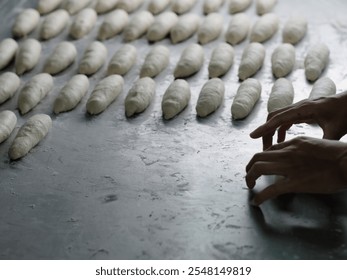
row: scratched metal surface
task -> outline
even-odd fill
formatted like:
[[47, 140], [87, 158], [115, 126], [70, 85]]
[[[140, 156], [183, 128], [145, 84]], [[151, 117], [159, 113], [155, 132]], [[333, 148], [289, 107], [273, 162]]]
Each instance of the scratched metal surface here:
[[[136, 65], [125, 77], [125, 88], [120, 97], [101, 115], [94, 117], [86, 116], [85, 103], [93, 87], [106, 74], [106, 65], [92, 77], [89, 93], [74, 111], [55, 116], [51, 113], [53, 101], [66, 81], [77, 71], [78, 63], [87, 44], [95, 38], [103, 16], [99, 16], [97, 25], [87, 37], [74, 42], [79, 50], [78, 59], [68, 70], [55, 76], [55, 89], [33, 111], [21, 117], [16, 109], [17, 96], [0, 106], [0, 110], [14, 109], [18, 117], [17, 130], [30, 115], [43, 112], [53, 116], [53, 128], [44, 141], [22, 160], [10, 162], [7, 153], [15, 133], [4, 143], [0, 145], [0, 259], [347, 259], [347, 201], [346, 194], [322, 196], [290, 195], [265, 203], [260, 210], [249, 206], [250, 193], [244, 183], [245, 166], [253, 154], [261, 150], [261, 141], [249, 139], [249, 133], [265, 120], [267, 99], [274, 80], [271, 74], [270, 59], [272, 51], [282, 41], [280, 32], [265, 44], [267, 52], [264, 66], [255, 77], [261, 81], [263, 88], [262, 96], [251, 115], [245, 120], [236, 122], [231, 120], [230, 107], [238, 86], [237, 70], [246, 41], [235, 47], [236, 56], [234, 66], [223, 78], [226, 88], [225, 100], [219, 111], [204, 119], [197, 119], [194, 107], [201, 87], [207, 80], [207, 67], [211, 51], [225, 36], [204, 46], [205, 62], [202, 71], [188, 79], [192, 92], [189, 107], [172, 121], [162, 120], [160, 104], [163, 93], [173, 80], [172, 72], [182, 50], [186, 45], [197, 41], [196, 35], [187, 41], [172, 47], [168, 39], [159, 43], [169, 46], [171, 51], [171, 65], [156, 78], [157, 92], [152, 104], [143, 114], [127, 120], [124, 113], [124, 97], [137, 77], [145, 55], [152, 48], [143, 37], [133, 43], [140, 53]], [[309, 31], [304, 40], [296, 46], [297, 54], [296, 70], [289, 76], [295, 87], [297, 101], [307, 97], [312, 86], [305, 81], [302, 65], [304, 56], [309, 45], [322, 39], [331, 48], [331, 60], [328, 68], [323, 74], [335, 80], [339, 93], [347, 88], [346, 70], [347, 52], [347, 25], [345, 20], [347, 2], [343, 0], [320, 1], [314, 0], [280, 0], [274, 11], [281, 17], [281, 27], [290, 14], [300, 12], [309, 19]], [[34, 1], [4, 1], [0, 3], [1, 39], [10, 36], [10, 27], [14, 21], [14, 16], [25, 7], [34, 7]], [[69, 39], [67, 28], [64, 33], [52, 40], [43, 43], [43, 54], [37, 67], [22, 77], [22, 83], [41, 71], [45, 60], [57, 42]], [[318, 128], [306, 125], [296, 125], [289, 133], [289, 137], [300, 135], [322, 136]], [[108, 60], [122, 43], [122, 36], [105, 41], [109, 54]], [[230, 18], [225, 4], [220, 11], [225, 17], [224, 32]], [[262, 178], [257, 185], [259, 189], [270, 183], [271, 178]], [[198, 1], [193, 11], [202, 15], [202, 1]], [[246, 12], [256, 21], [254, 5]], [[28, 36], [38, 38], [38, 30]], [[5, 71], [14, 70], [11, 64]]]

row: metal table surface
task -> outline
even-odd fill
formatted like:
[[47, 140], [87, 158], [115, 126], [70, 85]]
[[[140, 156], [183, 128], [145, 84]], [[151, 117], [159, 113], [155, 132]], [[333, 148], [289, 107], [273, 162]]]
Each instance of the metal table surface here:
[[[0, 146], [0, 259], [347, 259], [347, 197], [345, 193], [332, 195], [287, 195], [265, 203], [258, 209], [249, 206], [250, 195], [244, 180], [245, 166], [253, 154], [261, 150], [261, 140], [250, 140], [249, 133], [265, 121], [267, 101], [274, 79], [271, 73], [270, 54], [281, 41], [281, 31], [264, 44], [267, 52], [264, 66], [255, 77], [262, 83], [263, 89], [261, 99], [249, 117], [241, 121], [231, 121], [230, 107], [238, 86], [237, 71], [241, 55], [247, 41], [235, 46], [235, 61], [231, 70], [222, 78], [226, 87], [225, 101], [219, 110], [205, 119], [196, 118], [195, 105], [202, 85], [208, 80], [207, 67], [212, 48], [224, 40], [224, 34], [219, 39], [204, 46], [205, 58], [203, 69], [188, 80], [193, 93], [189, 106], [172, 121], [163, 121], [161, 110], [161, 99], [167, 87], [173, 80], [173, 70], [183, 48], [197, 40], [196, 35], [183, 43], [171, 45], [169, 38], [157, 43], [169, 46], [171, 53], [170, 66], [156, 78], [157, 88], [155, 99], [146, 111], [134, 118], [126, 119], [124, 111], [124, 98], [138, 75], [145, 56], [152, 46], [143, 37], [133, 42], [139, 53], [136, 65], [125, 77], [125, 87], [118, 99], [102, 114], [92, 117], [86, 115], [85, 103], [95, 84], [106, 75], [106, 65], [92, 77], [89, 92], [75, 110], [55, 116], [52, 112], [52, 104], [63, 85], [76, 71], [84, 49], [95, 38], [103, 16], [99, 16], [97, 25], [88, 36], [74, 42], [79, 51], [77, 60], [70, 68], [54, 77], [55, 89], [30, 113], [21, 117], [16, 109], [17, 96], [0, 106], [0, 110], [14, 109], [18, 117], [17, 129], [34, 113], [47, 113], [53, 117], [53, 127], [46, 138], [25, 157], [12, 163], [7, 154], [15, 133]], [[323, 73], [335, 81], [339, 93], [347, 88], [346, 70], [347, 54], [347, 24], [345, 20], [347, 2], [343, 0], [280, 0], [273, 11], [281, 17], [281, 30], [285, 20], [293, 13], [303, 13], [309, 21], [308, 35], [296, 46], [297, 54], [296, 69], [289, 77], [295, 88], [295, 101], [306, 98], [312, 86], [304, 78], [303, 59], [309, 46], [322, 39], [330, 48], [331, 57], [328, 69]], [[1, 0], [0, 5], [1, 39], [11, 36], [10, 30], [16, 14], [25, 7], [34, 7], [36, 2]], [[43, 52], [37, 67], [21, 77], [21, 86], [34, 75], [42, 71], [43, 63], [58, 41], [71, 40], [66, 29], [59, 37], [43, 43]], [[321, 136], [322, 132], [316, 127], [302, 124], [294, 126], [289, 132], [289, 138], [299, 135]], [[104, 42], [109, 50], [108, 61], [122, 43], [122, 35]], [[225, 4], [220, 11], [225, 17], [224, 33], [230, 18]], [[273, 178], [267, 177], [258, 181], [257, 190], [266, 186]], [[247, 12], [254, 22], [257, 18], [254, 5]], [[198, 1], [193, 11], [202, 15], [202, 1]], [[28, 37], [38, 38], [38, 29]], [[12, 65], [4, 70], [13, 71]]]

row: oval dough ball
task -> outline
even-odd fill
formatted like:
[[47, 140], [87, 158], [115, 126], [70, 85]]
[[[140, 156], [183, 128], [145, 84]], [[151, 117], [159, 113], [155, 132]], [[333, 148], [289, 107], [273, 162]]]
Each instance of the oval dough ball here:
[[222, 15], [218, 13], [210, 13], [210, 14], [206, 16], [203, 22], [198, 31], [198, 40], [200, 44], [205, 44], [214, 40], [218, 38], [220, 35], [222, 31], [223, 27], [223, 21], [224, 19]]
[[15, 114], [11, 111], [7, 110], [0, 112], [0, 143], [4, 142], [10, 135], [14, 129], [17, 123], [17, 118]]
[[277, 15], [270, 13], [262, 16], [257, 20], [252, 29], [250, 37], [251, 42], [263, 42], [271, 38], [277, 31], [279, 27], [279, 19]]
[[233, 63], [234, 57], [234, 51], [233, 47], [226, 43], [220, 43], [212, 52], [211, 57], [208, 68], [209, 76], [210, 78], [214, 78], [219, 77], [227, 73], [231, 67]]
[[30, 9], [26, 9], [19, 14], [16, 19], [12, 28], [12, 32], [15, 37], [23, 37], [27, 35], [33, 31], [36, 27], [38, 24], [40, 19], [40, 15], [38, 11], [34, 9], [28, 8]]
[[57, 114], [64, 112], [69, 111], [73, 109], [77, 106], [88, 91], [89, 87], [89, 80], [85, 75], [81, 74], [77, 74], [71, 78], [68, 82], [62, 89], [59, 94], [54, 103], [54, 113]]
[[147, 32], [147, 39], [150, 41], [158, 41], [163, 39], [168, 36], [173, 26], [176, 25], [176, 24], [178, 20], [178, 16], [173, 12], [169, 11], [163, 13], [156, 17], [153, 23], [149, 28]]
[[111, 11], [116, 8], [117, 4], [118, 4], [119, 0], [97, 0], [97, 1], [94, 8], [97, 13], [100, 14], [106, 13]]
[[132, 45], [128, 44], [125, 44], [114, 54], [108, 66], [108, 75], [114, 74], [123, 75], [124, 75], [132, 68], [136, 61], [137, 57], [137, 52], [136, 48]]
[[150, 77], [146, 77], [138, 80], [129, 91], [127, 96], [125, 100], [125, 108], [126, 116], [129, 117], [142, 112], [146, 110], [146, 109], [150, 104], [155, 94], [156, 85], [153, 79], [149, 78]]
[[76, 48], [73, 43], [65, 41], [66, 42], [60, 42], [55, 48], [52, 53], [48, 58], [46, 61], [44, 68], [44, 72], [48, 73], [53, 75], [61, 72], [70, 66], [75, 60], [77, 55], [77, 51]]
[[70, 17], [68, 12], [67, 11], [63, 9], [59, 9], [59, 10], [53, 12], [46, 16], [44, 20], [41, 28], [40, 37], [45, 40], [47, 40], [56, 36], [62, 32], [67, 25]]
[[136, 13], [130, 20], [124, 31], [124, 40], [128, 42], [132, 41], [137, 39], [147, 32], [147, 31], [154, 21], [154, 17], [153, 16], [150, 12], [146, 11], [141, 11], [137, 13]]
[[200, 93], [197, 103], [196, 107], [197, 115], [200, 117], [205, 117], [210, 114], [217, 110], [222, 103], [224, 98], [225, 89], [224, 82], [218, 78], [213, 78], [205, 83]]
[[151, 0], [148, 5], [148, 11], [155, 15], [160, 13], [165, 10], [168, 6], [170, 4], [171, 0]]
[[256, 10], [258, 15], [262, 15], [271, 12], [275, 5], [276, 5], [277, 1], [278, 0], [256, 0]]
[[42, 14], [46, 14], [51, 12], [58, 8], [58, 6], [60, 6], [63, 1], [64, 0], [38, 0], [37, 3], [37, 8], [38, 12], [42, 15]]
[[326, 67], [329, 61], [330, 50], [329, 49], [326, 44], [322, 43], [318, 43], [314, 45], [308, 50], [304, 63], [305, 69], [305, 73], [307, 80], [312, 81], [316, 81], [320, 76], [323, 71]]
[[272, 88], [268, 101], [267, 108], [269, 113], [281, 109], [290, 105], [293, 103], [294, 95], [294, 89], [292, 83], [288, 80], [284, 78], [279, 78], [281, 79], [276, 80]]
[[283, 40], [284, 43], [297, 44], [305, 35], [307, 31], [307, 22], [306, 18], [303, 17], [298, 15], [295, 15], [288, 19], [288, 20], [284, 25], [282, 34]]
[[123, 91], [124, 81], [121, 75], [110, 75], [99, 82], [94, 89], [86, 104], [87, 112], [92, 115], [99, 114], [105, 110], [119, 95]]
[[251, 4], [252, 2], [252, 0], [230, 0], [229, 7], [229, 13], [232, 14], [233, 14], [245, 11]]
[[82, 59], [79, 66], [79, 73], [89, 75], [91, 75], [95, 73], [102, 67], [106, 60], [107, 56], [107, 49], [103, 43], [97, 41], [93, 41], [88, 47], [85, 51]]
[[15, 66], [16, 72], [19, 76], [26, 72], [32, 70], [37, 64], [39, 60], [41, 53], [42, 48], [40, 42], [35, 39], [29, 38], [24, 41], [20, 46], [15, 59]]
[[3, 40], [2, 40], [0, 44], [0, 70], [1, 70], [10, 64], [10, 63], [14, 58], [18, 49], [18, 45], [16, 41], [11, 38], [7, 38]]
[[222, 0], [204, 0], [203, 6], [203, 10], [204, 14], [215, 13], [213, 12], [218, 12], [218, 11], [224, 3], [226, 1]]
[[19, 95], [18, 100], [18, 107], [21, 114], [23, 115], [30, 111], [52, 90], [53, 86], [53, 79], [51, 75], [46, 73], [41, 73], [31, 78], [25, 85], [22, 89]]
[[189, 38], [194, 35], [194, 33], [198, 30], [200, 22], [200, 17], [196, 14], [190, 13], [179, 17], [177, 22], [172, 28], [170, 32], [170, 35], [172, 43], [175, 44], [183, 41]]
[[83, 9], [85, 8], [90, 4], [91, 0], [65, 0], [65, 1], [63, 4], [62, 8], [68, 11], [71, 15], [75, 14], [79, 12]]
[[271, 62], [272, 60], [272, 71], [275, 77], [278, 78], [284, 77], [288, 75], [293, 70], [295, 63], [296, 56], [295, 53], [295, 48], [290, 44], [284, 43], [286, 44], [282, 44], [275, 49], [272, 55]]
[[163, 97], [161, 105], [164, 119], [168, 120], [174, 117], [186, 108], [189, 102], [191, 95], [191, 93], [189, 85], [186, 81], [181, 79], [177, 79], [170, 84]]
[[122, 32], [128, 23], [128, 16], [127, 12], [121, 9], [118, 9], [106, 15], [103, 22], [100, 27], [98, 37], [99, 40], [105, 40], [113, 37]]
[[198, 44], [191, 44], [186, 47], [183, 51], [178, 62], [174, 71], [174, 77], [177, 78], [183, 78], [188, 77], [194, 74], [200, 70], [203, 64], [204, 60], [204, 52], [202, 47]]
[[52, 126], [52, 120], [48, 115], [44, 114], [36, 114], [28, 119], [26, 123], [20, 128], [9, 150], [9, 156], [11, 160], [16, 160], [24, 156], [44, 138], [47, 134]]
[[336, 86], [334, 82], [329, 78], [327, 77], [323, 77], [325, 78], [321, 78], [316, 81], [313, 86], [309, 96], [309, 99], [317, 99], [319, 98], [331, 96], [336, 94]]
[[14, 73], [10, 72], [5, 72], [0, 75], [0, 104], [4, 103], [4, 102], [13, 97], [15, 93], [18, 89], [20, 85], [20, 80], [18, 76]]
[[143, 4], [144, 0], [120, 0], [117, 6], [117, 8], [125, 10], [128, 13], [130, 13], [136, 10]]
[[192, 9], [195, 4], [196, 4], [197, 0], [172, 0], [172, 11], [176, 13], [177, 14], [182, 14], [187, 12]]
[[156, 76], [161, 72], [168, 66], [170, 57], [170, 53], [169, 49], [165, 46], [161, 45], [156, 45], [158, 46], [153, 47], [146, 57], [140, 72], [140, 77], [150, 77], [152, 78]]
[[71, 36], [75, 39], [79, 39], [83, 37], [89, 33], [93, 28], [97, 20], [97, 14], [94, 9], [90, 8], [86, 8], [82, 10], [76, 15], [76, 16], [71, 26], [70, 31], [70, 36]]
[[247, 37], [251, 27], [251, 21], [249, 17], [245, 14], [244, 13], [240, 13], [235, 15], [231, 18], [231, 19], [226, 32], [225, 37], [226, 41], [232, 45], [235, 45], [243, 41]]
[[238, 76], [240, 80], [244, 80], [252, 76], [262, 67], [265, 57], [265, 49], [263, 45], [259, 43], [250, 43], [244, 50], [241, 60], [238, 73]]
[[245, 118], [249, 115], [260, 98], [261, 94], [262, 87], [258, 80], [250, 78], [241, 83], [238, 89], [233, 101], [231, 109], [232, 117], [236, 120]]

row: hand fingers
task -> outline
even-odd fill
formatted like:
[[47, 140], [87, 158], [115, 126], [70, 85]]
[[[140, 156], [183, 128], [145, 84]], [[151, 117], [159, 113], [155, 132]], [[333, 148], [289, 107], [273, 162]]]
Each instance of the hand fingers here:
[[282, 125], [278, 130], [277, 144], [278, 143], [280, 143], [285, 141], [286, 133], [292, 125]]
[[254, 155], [247, 165], [246, 167], [246, 171], [247, 173], [256, 162], [277, 162], [281, 160], [285, 157], [284, 153], [280, 151], [267, 151], [259, 153], [258, 153]]

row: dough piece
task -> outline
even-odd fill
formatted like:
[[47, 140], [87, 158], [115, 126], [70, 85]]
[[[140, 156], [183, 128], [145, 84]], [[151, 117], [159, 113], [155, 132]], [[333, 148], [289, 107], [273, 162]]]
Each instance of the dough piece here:
[[94, 9], [90, 8], [86, 8], [82, 10], [76, 15], [76, 16], [71, 26], [70, 31], [70, 35], [75, 39], [79, 39], [83, 37], [89, 33], [93, 28], [97, 20], [97, 14]]
[[16, 125], [17, 121], [17, 117], [16, 116], [12, 111], [6, 110], [1, 112], [0, 113], [0, 143], [4, 142], [10, 135], [14, 129]]
[[151, 0], [148, 5], [148, 11], [155, 15], [160, 13], [165, 10], [168, 6], [170, 4], [171, 0]]
[[240, 80], [245, 80], [250, 77], [254, 75], [262, 66], [265, 58], [265, 49], [263, 45], [259, 43], [250, 43], [244, 50], [241, 60], [238, 72], [238, 76]]
[[192, 9], [195, 4], [196, 4], [197, 0], [173, 0], [172, 7], [172, 11], [176, 13], [177, 14], [182, 14], [187, 12]]
[[170, 32], [170, 35], [172, 43], [175, 44], [185, 40], [191, 37], [198, 30], [200, 22], [200, 17], [196, 14], [190, 13], [179, 17], [177, 22], [172, 28]]
[[125, 44], [114, 54], [108, 66], [108, 75], [114, 74], [123, 75], [124, 75], [132, 68], [136, 61], [137, 57], [137, 52], [136, 48], [132, 45], [128, 44]]
[[303, 17], [298, 15], [295, 15], [288, 19], [283, 28], [282, 36], [283, 38], [283, 42], [285, 43], [289, 43], [294, 45], [298, 43], [306, 34], [307, 30], [307, 26], [308, 24], [306, 18]]
[[204, 14], [215, 13], [213, 12], [218, 12], [218, 11], [224, 3], [224, 0], [205, 0], [203, 4], [203, 10]]
[[262, 87], [258, 80], [250, 78], [241, 83], [238, 89], [233, 101], [231, 108], [232, 117], [236, 120], [243, 119], [248, 116], [253, 109], [258, 100], [260, 99]]
[[163, 13], [156, 17], [153, 23], [149, 28], [147, 33], [147, 37], [148, 41], [158, 41], [163, 39], [168, 36], [173, 26], [177, 23], [178, 19], [178, 16], [173, 12], [169, 11]]
[[203, 64], [204, 58], [204, 51], [202, 47], [198, 44], [191, 44], [186, 47], [183, 51], [174, 71], [174, 77], [177, 78], [183, 78], [188, 77], [194, 74], [200, 70]]
[[329, 61], [330, 50], [329, 49], [326, 44], [322, 43], [318, 43], [314, 45], [308, 50], [304, 63], [305, 69], [305, 73], [307, 80], [312, 81], [316, 81], [320, 76], [322, 72], [326, 67]]
[[136, 10], [143, 4], [144, 0], [119, 0], [119, 2], [117, 6], [117, 8], [122, 9], [129, 13], [130, 13]]
[[63, 9], [59, 9], [46, 16], [43, 22], [41, 30], [40, 37], [45, 40], [47, 40], [56, 36], [62, 32], [67, 25], [70, 17], [68, 12], [67, 11]]
[[62, 0], [38, 0], [37, 4], [37, 8], [38, 12], [42, 15], [42, 14], [46, 14], [51, 12], [58, 8], [58, 6], [64, 1]]
[[10, 72], [5, 72], [0, 75], [0, 104], [4, 103], [4, 102], [13, 97], [15, 93], [18, 89], [20, 85], [20, 80], [18, 76], [14, 73]]
[[329, 78], [328, 77], [325, 77], [318, 79], [314, 84], [310, 93], [309, 98], [310, 99], [317, 99], [319, 98], [331, 96], [336, 94], [336, 86], [334, 82]]
[[44, 71], [45, 72], [53, 75], [63, 71], [64, 70], [70, 66], [75, 60], [77, 55], [77, 51], [76, 48], [73, 43], [65, 41], [58, 44], [57, 44], [53, 52], [48, 58], [46, 61], [43, 72]]
[[112, 12], [106, 15], [103, 22], [100, 27], [98, 37], [99, 40], [105, 40], [115, 36], [124, 30], [124, 29], [128, 23], [128, 16], [127, 12], [121, 9]]
[[10, 64], [10, 63], [14, 58], [16, 54], [18, 47], [18, 43], [14, 40], [12, 38], [8, 38], [3, 40], [0, 42], [0, 70], [1, 70]]
[[171, 119], [181, 112], [185, 108], [186, 108], [189, 102], [191, 96], [191, 92], [189, 84], [185, 80], [177, 79], [170, 84], [163, 97], [161, 106], [162, 108], [163, 116], [165, 120]]
[[149, 12], [145, 10], [137, 13], [131, 18], [128, 24], [125, 28], [124, 33], [124, 40], [128, 42], [132, 41], [137, 39], [147, 32], [147, 31], [154, 21], [154, 19], [153, 15]]
[[220, 43], [212, 52], [211, 57], [208, 68], [209, 76], [210, 78], [214, 78], [219, 77], [225, 74], [231, 67], [233, 63], [234, 57], [234, 51], [233, 47], [226, 43]]
[[295, 64], [296, 55], [295, 52], [295, 48], [290, 44], [284, 43], [286, 44], [282, 44], [275, 49], [272, 55], [271, 61], [272, 63], [272, 71], [275, 77], [278, 78], [284, 77], [290, 73], [293, 69]]
[[32, 109], [52, 90], [53, 86], [53, 79], [51, 75], [46, 73], [41, 73], [31, 78], [25, 85], [21, 91], [18, 98], [18, 107], [21, 114], [24, 115]]
[[40, 58], [42, 48], [40, 42], [35, 39], [29, 38], [24, 41], [20, 46], [15, 59], [15, 65], [16, 73], [21, 76], [24, 72], [29, 71], [34, 68], [37, 64]]
[[200, 93], [197, 103], [196, 107], [197, 115], [200, 117], [205, 117], [210, 114], [217, 110], [222, 103], [223, 101], [225, 90], [224, 82], [218, 78], [213, 78], [205, 83]]
[[268, 100], [267, 107], [268, 112], [270, 113], [277, 110], [281, 109], [290, 105], [293, 103], [294, 95], [294, 89], [292, 83], [288, 80], [284, 78], [281, 78], [276, 80], [273, 86]]
[[235, 45], [241, 42], [246, 39], [250, 30], [251, 26], [251, 21], [249, 17], [249, 16], [244, 13], [238, 13], [232, 17], [229, 23], [225, 36], [226, 41], [232, 45]]
[[146, 57], [140, 72], [140, 77], [155, 77], [161, 72], [168, 66], [170, 58], [170, 53], [169, 49], [165, 46], [161, 45], [156, 45], [158, 46], [153, 47]]
[[232, 14], [233, 14], [245, 11], [251, 4], [252, 2], [252, 0], [230, 0], [229, 7], [229, 13]]
[[97, 13], [100, 14], [106, 13], [115, 9], [119, 1], [120, 0], [97, 0], [97, 1], [94, 8]]
[[277, 1], [278, 0], [256, 0], [256, 10], [258, 15], [262, 15], [271, 12], [274, 6], [276, 5]]
[[28, 8], [30, 9], [26, 9], [19, 14], [16, 19], [12, 28], [12, 32], [15, 37], [23, 37], [27, 35], [33, 31], [36, 27], [38, 24], [40, 19], [40, 15], [38, 11], [35, 9]]
[[210, 13], [210, 14], [206, 16], [203, 22], [198, 31], [198, 40], [200, 44], [205, 44], [214, 40], [218, 38], [220, 35], [222, 31], [223, 27], [223, 23], [224, 19], [222, 15], [218, 13]]
[[250, 37], [251, 42], [263, 42], [271, 38], [277, 31], [279, 27], [279, 19], [277, 15], [270, 13], [269, 13], [262, 16], [257, 20], [252, 29]]
[[155, 90], [156, 86], [154, 80], [148, 77], [146, 77], [138, 80], [134, 85], [129, 91], [127, 96], [125, 100], [125, 108], [126, 116], [129, 117], [133, 116], [135, 114], [140, 113], [146, 110], [146, 109], [150, 104], [155, 94]]
[[93, 41], [88, 47], [85, 51], [82, 59], [79, 66], [79, 73], [89, 75], [91, 75], [98, 71], [103, 65], [105, 63], [107, 56], [107, 49], [104, 44], [98, 41]]
[[63, 9], [67, 10], [71, 15], [75, 14], [79, 12], [83, 9], [87, 7], [90, 3], [92, 1], [88, 0], [65, 0], [65, 2], [63, 4]]
[[20, 128], [9, 150], [9, 156], [11, 160], [16, 160], [24, 156], [44, 138], [47, 134], [52, 126], [52, 120], [48, 115], [44, 114], [36, 114], [28, 119], [26, 123]]
[[119, 95], [123, 91], [124, 82], [123, 77], [119, 75], [110, 75], [102, 80], [97, 84], [87, 102], [86, 107], [89, 114], [93, 115], [98, 114], [104, 111]]
[[63, 87], [55, 101], [54, 106], [54, 113], [57, 114], [64, 112], [69, 111], [73, 109], [77, 106], [88, 91], [89, 87], [89, 80], [85, 75], [81, 74], [77, 74], [71, 78], [67, 84]]

